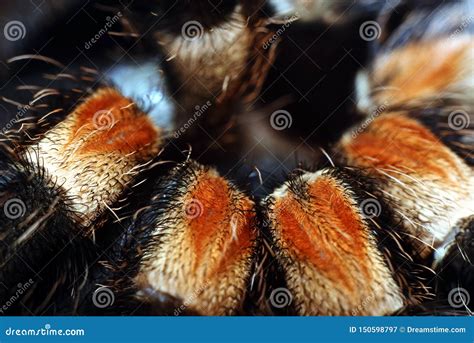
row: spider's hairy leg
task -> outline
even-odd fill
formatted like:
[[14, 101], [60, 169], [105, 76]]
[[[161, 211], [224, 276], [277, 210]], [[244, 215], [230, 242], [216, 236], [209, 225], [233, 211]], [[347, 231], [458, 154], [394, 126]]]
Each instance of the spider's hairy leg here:
[[[215, 165], [213, 160], [228, 159], [229, 154], [222, 154], [222, 149], [216, 149], [217, 145], [232, 153], [241, 154], [246, 147], [238, 141], [244, 126], [236, 123], [246, 120], [242, 114], [255, 105], [256, 100], [265, 82], [271, 66], [276, 56], [276, 49], [279, 38], [272, 38], [278, 25], [272, 23], [268, 16], [271, 12], [267, 7], [265, 0], [193, 1], [178, 0], [157, 2], [135, 2], [137, 14], [150, 17], [153, 21], [155, 45], [158, 41], [160, 51], [164, 55], [162, 68], [165, 72], [170, 99], [175, 102], [176, 113], [175, 120], [176, 127], [186, 128], [176, 132], [175, 137], [186, 144], [192, 143], [193, 151], [201, 154], [200, 163]], [[218, 145], [210, 144], [206, 137], [217, 137]], [[148, 14], [144, 8], [138, 5], [148, 6]], [[266, 45], [271, 38], [274, 43]], [[200, 125], [190, 125], [198, 121]], [[156, 15], [151, 17], [150, 11]]]
[[[56, 312], [62, 310], [47, 303], [62, 302], [56, 292], [75, 295], [62, 303], [74, 302], [80, 289], [67, 289], [72, 285], [79, 287], [87, 275], [88, 255], [94, 256], [93, 238], [96, 230], [101, 226], [101, 215], [120, 198], [121, 194], [143, 165], [156, 155], [161, 140], [159, 131], [144, 114], [131, 101], [109, 87], [99, 90], [76, 107], [64, 120], [33, 140], [31, 144], [20, 146], [10, 143], [15, 149], [5, 148], [1, 160], [2, 165], [1, 198], [3, 207], [1, 244], [3, 259], [0, 271], [12, 286], [30, 277], [36, 282], [34, 289], [35, 295], [26, 297], [32, 301], [27, 309], [33, 313], [45, 311]], [[9, 213], [10, 207], [21, 213]], [[16, 288], [8, 287], [9, 292]], [[76, 280], [80, 274], [82, 279]]]
[[[268, 19], [261, 10], [264, 5], [264, 1], [233, 0], [224, 2], [196, 2], [191, 5], [186, 1], [174, 1], [170, 7], [158, 8], [158, 14], [168, 13], [168, 17], [174, 20], [157, 32], [158, 41], [167, 57], [166, 67], [173, 77], [169, 80], [171, 88], [175, 90], [175, 98], [179, 103], [184, 115], [189, 116], [195, 106], [203, 103], [212, 98], [221, 109], [220, 111], [213, 109], [213, 117], [210, 121], [215, 125], [228, 121], [228, 113], [222, 109], [234, 102], [250, 101], [256, 97], [272, 61], [275, 45], [265, 50], [262, 45], [272, 34], [268, 26]], [[221, 119], [221, 113], [226, 113], [226, 117]], [[215, 12], [219, 15], [208, 15]]]
[[110, 205], [118, 199], [125, 187], [139, 172], [141, 165], [149, 161], [157, 154], [161, 139], [160, 131], [150, 120], [132, 101], [110, 87], [98, 90], [75, 109], [67, 118], [45, 134], [38, 143], [28, 148], [24, 154], [31, 164], [41, 166], [48, 174], [53, 176], [70, 197], [73, 208], [81, 218], [83, 225], [87, 227]]
[[[473, 117], [472, 78], [474, 74], [473, 63], [474, 40], [467, 35], [454, 39], [450, 38], [407, 45], [386, 54], [375, 61], [370, 81], [373, 88], [371, 100], [379, 110], [367, 119], [365, 127], [359, 127], [344, 135], [338, 146], [345, 163], [365, 169], [371, 176], [378, 179], [378, 190], [390, 198], [396, 216], [403, 222], [407, 239], [417, 246], [420, 254], [425, 257], [438, 247], [458, 221], [474, 213], [474, 171], [468, 164], [469, 158], [465, 153], [471, 152], [474, 147], [468, 136], [472, 134], [466, 125], [465, 130], [457, 129], [451, 117], [457, 113], [462, 117], [457, 119], [469, 123]], [[445, 124], [444, 131], [457, 133], [455, 138], [450, 132], [446, 141], [438, 128]], [[435, 53], [439, 56], [436, 64], [430, 60]], [[456, 145], [464, 147], [457, 150]]]
[[[296, 310], [302, 314], [392, 314], [419, 303], [429, 297], [427, 286], [434, 277], [428, 269], [419, 264], [430, 264], [433, 251], [444, 244], [455, 226], [474, 212], [474, 176], [469, 157], [473, 149], [469, 128], [473, 111], [473, 38], [467, 34], [446, 38], [429, 39], [412, 42], [403, 34], [407, 28], [401, 25], [400, 44], [391, 43], [388, 47], [379, 51], [367, 77], [369, 91], [364, 102], [373, 106], [363, 109], [367, 115], [366, 121], [343, 136], [334, 149], [340, 157], [338, 161], [362, 173], [361, 183], [354, 184], [358, 176], [333, 174], [332, 186], [321, 187], [332, 177], [326, 172], [304, 173], [275, 191], [267, 201], [271, 237], [289, 289], [294, 297]], [[443, 136], [439, 127], [443, 124], [451, 129], [457, 123], [449, 123], [450, 113], [461, 109], [467, 126], [455, 133]], [[362, 201], [370, 195], [378, 211], [362, 214], [369, 203]], [[419, 275], [410, 282], [410, 275]]]
[[[84, 272], [74, 264], [67, 263], [68, 258], [74, 257], [78, 264], [93, 256], [93, 245], [77, 239], [75, 216], [70, 208], [63, 190], [55, 186], [51, 179], [42, 171], [36, 169], [10, 149], [2, 145], [0, 149], [0, 288], [0, 301], [9, 306], [1, 310], [0, 314], [36, 314], [42, 311], [58, 287], [65, 282], [75, 282], [74, 275]], [[37, 298], [31, 297], [32, 292], [42, 295]], [[45, 287], [43, 282], [49, 282], [48, 278], [55, 278]], [[27, 295], [18, 299], [18, 293]], [[62, 272], [67, 271], [67, 275]]]
[[375, 119], [365, 131], [354, 139], [349, 135], [345, 136], [340, 145], [348, 164], [367, 169], [370, 174], [378, 179], [379, 192], [387, 195], [391, 200], [392, 207], [396, 214], [404, 224], [409, 240], [419, 247], [420, 253], [425, 256], [443, 240], [457, 220], [470, 214], [472, 210], [474, 185], [472, 171], [468, 166], [433, 135], [429, 130], [416, 120], [410, 118], [404, 113], [389, 113]]
[[[274, 251], [285, 275], [286, 284], [293, 298], [293, 304], [298, 314], [305, 315], [384, 315], [392, 313], [414, 299], [407, 299], [406, 295], [414, 291], [415, 283], [408, 282], [408, 270], [411, 262], [397, 246], [395, 227], [364, 214], [364, 201], [374, 201], [370, 193], [363, 190], [364, 177], [348, 170], [338, 169], [324, 169], [316, 172], [306, 172], [293, 176], [265, 200], [267, 211], [266, 215]], [[405, 264], [406, 269], [395, 270], [399, 264]], [[385, 249], [390, 249], [392, 253], [386, 254]]]
[[130, 288], [134, 289], [133, 296], [143, 302], [142, 307], [149, 308], [149, 313], [178, 315], [191, 313], [205, 315], [227, 315], [240, 313], [246, 293], [247, 282], [250, 275], [256, 239], [254, 202], [213, 169], [204, 167], [193, 161], [188, 161], [175, 167], [170, 174], [157, 183], [153, 191], [154, 195], [148, 205], [136, 213], [122, 240], [123, 244], [122, 251], [124, 261], [136, 261], [136, 265], [127, 270], [128, 275], [120, 276], [130, 279]]

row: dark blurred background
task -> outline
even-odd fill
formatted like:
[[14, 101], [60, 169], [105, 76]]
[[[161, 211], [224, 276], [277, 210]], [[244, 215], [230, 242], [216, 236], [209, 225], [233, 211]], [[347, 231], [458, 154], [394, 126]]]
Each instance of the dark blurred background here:
[[[16, 86], [40, 82], [40, 76], [48, 71], [48, 66], [45, 62], [25, 61], [8, 61], [17, 55], [32, 54], [51, 57], [69, 68], [84, 66], [96, 69], [105, 69], [112, 64], [149, 60], [159, 64], [161, 56], [153, 39], [153, 31], [156, 27], [157, 18], [143, 12], [136, 12], [143, 1], [120, 1], [104, 0], [100, 1], [56, 0], [5, 0], [0, 3], [0, 27], [4, 32], [9, 24], [18, 23], [12, 39], [5, 39], [5, 31], [0, 37], [0, 95], [7, 98], [13, 97], [19, 101], [25, 101], [29, 94], [16, 92]], [[373, 5], [374, 1], [363, 1], [371, 6], [353, 6], [353, 1], [338, 1], [352, 8], [343, 14], [349, 20], [340, 20], [337, 24], [324, 22], [298, 23], [290, 26], [280, 46], [280, 53], [269, 75], [267, 83], [263, 90], [261, 100], [266, 103], [281, 97], [292, 99], [288, 109], [292, 113], [314, 112], [313, 123], [295, 120], [294, 131], [304, 130], [320, 123], [321, 119], [331, 117], [325, 125], [340, 124], [339, 112], [346, 112], [347, 104], [353, 105], [351, 95], [353, 74], [365, 63], [367, 54], [367, 42], [359, 38], [358, 27], [363, 21], [375, 17], [378, 7]], [[122, 21], [113, 24], [108, 32], [101, 37], [99, 42], [86, 49], [86, 44], [117, 11], [123, 14]], [[12, 115], [11, 110], [0, 105], [0, 125]], [[139, 32], [140, 37], [128, 37], [117, 34], [125, 30]], [[327, 129], [320, 135], [335, 131]], [[148, 1], [148, 8], [153, 8], [152, 2]]]
[[[116, 82], [127, 95], [148, 82], [165, 83], [162, 77], [151, 79], [140, 76], [143, 66], [157, 66], [158, 70], [165, 62], [156, 40], [155, 30], [166, 30], [170, 24], [193, 16], [189, 13], [189, 0], [158, 1], [144, 0], [9, 0], [0, 2], [0, 70], [0, 129], [12, 121], [21, 123], [23, 117], [34, 115], [33, 109], [23, 110], [25, 106], [42, 87], [60, 89], [83, 88], [91, 86], [64, 76], [58, 81], [50, 75], [78, 75], [84, 68], [99, 71], [95, 78], [101, 80], [110, 76], [123, 66], [132, 67]], [[267, 171], [275, 182], [301, 163], [317, 163], [321, 156], [318, 146], [327, 147], [358, 119], [355, 107], [354, 79], [357, 71], [365, 67], [370, 51], [370, 43], [360, 37], [359, 28], [365, 21], [374, 19], [387, 2], [368, 0], [321, 1], [331, 7], [331, 21], [323, 16], [290, 24], [278, 46], [276, 58], [254, 107], [265, 109], [277, 104], [293, 116], [293, 124], [284, 133], [289, 144], [281, 152], [278, 145], [264, 147], [243, 159], [241, 151], [211, 149], [195, 153], [201, 163], [212, 164], [216, 161], [224, 161], [222, 169], [239, 165], [239, 174], [248, 175], [255, 164]], [[200, 0], [211, 9], [206, 15], [220, 16], [219, 9], [227, 5], [223, 1]], [[172, 114], [173, 109], [162, 100], [158, 107], [146, 110], [161, 112], [162, 118]], [[275, 1], [267, 1], [264, 12], [271, 16], [277, 16]], [[68, 95], [68, 102], [57, 104], [67, 113], [77, 101]], [[107, 23], [111, 24], [95, 43], [90, 42]], [[262, 121], [267, 127], [269, 122], [265, 117], [268, 113], [263, 112]], [[166, 11], [171, 5], [180, 10]], [[288, 157], [287, 151], [291, 151], [294, 156]], [[240, 168], [242, 160], [247, 166]], [[293, 153], [293, 146], [299, 146]], [[246, 142], [252, 147], [254, 142]]]

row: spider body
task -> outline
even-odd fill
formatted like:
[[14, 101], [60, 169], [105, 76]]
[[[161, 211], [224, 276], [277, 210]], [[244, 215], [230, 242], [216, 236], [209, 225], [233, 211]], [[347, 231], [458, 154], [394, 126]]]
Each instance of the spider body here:
[[[36, 92], [27, 106], [32, 115], [2, 138], [0, 161], [0, 219], [0, 279], [3, 283], [0, 299], [16, 299], [15, 286], [30, 279], [35, 281], [26, 294], [4, 311], [10, 314], [276, 315], [339, 315], [454, 314], [469, 312], [469, 300], [461, 309], [452, 306], [450, 295], [455, 286], [472, 291], [472, 215], [474, 211], [474, 175], [472, 164], [473, 82], [473, 42], [470, 23], [463, 25], [457, 14], [472, 13], [463, 1], [439, 5], [404, 2], [394, 8], [362, 2], [341, 23], [350, 27], [376, 12], [381, 37], [368, 44], [361, 23], [359, 49], [371, 46], [373, 54], [354, 81], [355, 67], [341, 83], [353, 83], [358, 106], [339, 105], [349, 118], [336, 131], [311, 138], [318, 115], [318, 92], [307, 104], [295, 104], [294, 95], [271, 98], [271, 85], [281, 83], [274, 75], [277, 66], [285, 60], [285, 30], [311, 36], [321, 19], [329, 26], [345, 8], [318, 1], [297, 21], [299, 1], [288, 1], [290, 10], [282, 21], [272, 1], [186, 2], [163, 1], [159, 5], [136, 1], [124, 10], [124, 35], [137, 36], [151, 20], [156, 20], [142, 36], [145, 49], [156, 52], [151, 59], [162, 58], [163, 73], [150, 73], [151, 88], [127, 86], [127, 73], [110, 67], [106, 73], [83, 67], [77, 72], [49, 74], [48, 86], [22, 86]], [[104, 306], [98, 300], [104, 288], [113, 300]], [[10, 211], [13, 199], [20, 204], [20, 213]], [[462, 129], [452, 118], [461, 113]], [[286, 115], [283, 129], [276, 117]]]

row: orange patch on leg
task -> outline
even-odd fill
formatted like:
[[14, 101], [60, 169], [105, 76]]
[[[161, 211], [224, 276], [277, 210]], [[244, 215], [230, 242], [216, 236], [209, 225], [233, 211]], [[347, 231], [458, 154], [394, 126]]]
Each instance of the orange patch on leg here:
[[401, 114], [395, 114], [385, 115], [376, 119], [368, 126], [366, 130], [354, 139], [347, 137], [343, 140], [341, 146], [349, 163], [360, 167], [396, 170], [425, 177], [433, 177], [442, 179], [446, 182], [452, 182], [453, 177], [460, 177], [462, 173], [454, 154], [446, 147], [426, 128], [420, 123]]
[[[344, 181], [337, 171], [327, 170], [311, 173], [307, 173], [295, 178], [276, 190], [266, 201], [268, 208], [267, 215], [278, 261], [284, 272], [287, 285], [294, 298], [297, 312], [302, 315], [347, 315], [362, 314], [379, 315], [392, 313], [402, 306], [403, 300], [384, 258], [378, 249], [375, 236], [362, 215], [351, 189]], [[361, 310], [362, 303], [367, 304]]]
[[77, 119], [74, 131], [78, 131], [82, 127], [91, 124], [94, 120], [94, 116], [101, 112], [105, 113], [109, 111], [115, 115], [117, 120], [122, 119], [120, 109], [126, 108], [134, 103], [131, 100], [125, 97], [113, 88], [105, 88], [97, 91], [74, 111], [77, 115]]
[[77, 153], [87, 155], [115, 152], [125, 155], [141, 150], [146, 147], [157, 145], [160, 139], [159, 131], [145, 114], [139, 110], [131, 100], [125, 97], [113, 89], [101, 89], [88, 99], [75, 110], [73, 114], [75, 122], [71, 129], [71, 133], [69, 139], [69, 144], [79, 139], [84, 140], [77, 152]]
[[[194, 262], [196, 268], [211, 261], [207, 260], [209, 249], [216, 245], [216, 240], [224, 241], [222, 253], [213, 265], [209, 267], [210, 274], [218, 273], [224, 270], [227, 265], [232, 265], [233, 260], [241, 258], [243, 252], [247, 252], [253, 240], [252, 227], [253, 214], [252, 209], [253, 204], [246, 198], [239, 199], [233, 198], [233, 193], [227, 181], [221, 177], [207, 172], [199, 178], [195, 187], [189, 194], [185, 202], [187, 214], [190, 208], [194, 206], [192, 215], [188, 215], [189, 234], [194, 246], [196, 258]], [[242, 216], [234, 212], [237, 207], [244, 212]], [[200, 212], [195, 214], [194, 209]]]
[[188, 162], [174, 169], [169, 176], [172, 184], [169, 192], [166, 196], [168, 204], [156, 222], [155, 232], [160, 241], [146, 248], [147, 257], [137, 278], [138, 288], [143, 289], [152, 289], [169, 294], [188, 303], [187, 307], [205, 315], [215, 315], [234, 314], [243, 302], [252, 264], [251, 259], [256, 242], [255, 217], [254, 203], [214, 170], [205, 168], [194, 162]]
[[471, 63], [468, 57], [474, 47], [474, 40], [470, 37], [460, 37], [460, 38], [426, 42], [417, 42], [403, 47], [379, 58], [375, 64], [372, 78], [373, 88], [378, 89], [374, 96], [378, 103], [405, 103], [411, 100], [429, 97], [438, 97], [441, 92], [446, 91], [458, 82], [468, 77], [465, 70], [467, 63]]
[[429, 257], [433, 251], [444, 239], [458, 220], [472, 213], [474, 182], [472, 169], [419, 122], [401, 113], [389, 113], [376, 118], [359, 136], [345, 135], [339, 145], [339, 149], [349, 165], [363, 169], [377, 180], [377, 189], [390, 199], [393, 212], [402, 225], [404, 231], [408, 232], [405, 238], [422, 258]]
[[95, 136], [93, 141], [88, 142], [77, 152], [85, 154], [93, 154], [100, 153], [117, 152], [124, 155], [140, 150], [157, 142], [159, 136], [157, 131], [149, 119], [149, 118], [143, 116], [138, 118], [132, 117], [117, 123], [109, 130], [104, 131]]
[[150, 161], [157, 153], [161, 142], [160, 129], [155, 127], [146, 114], [140, 111], [131, 100], [123, 96], [115, 90], [107, 88], [99, 90], [89, 97], [62, 121], [46, 133], [42, 139], [25, 154], [33, 165], [42, 165], [49, 175], [53, 176], [62, 186], [71, 198], [71, 205], [80, 216], [81, 223], [87, 227], [93, 228], [93, 221], [99, 217], [107, 206], [118, 200], [125, 187], [139, 171], [144, 162]]
[[307, 183], [307, 193], [308, 199], [299, 199], [294, 193], [289, 192], [283, 197], [276, 199], [273, 210], [274, 215], [273, 220], [278, 237], [284, 247], [289, 249], [295, 260], [309, 260], [314, 267], [328, 279], [338, 285], [342, 285], [349, 291], [356, 291], [356, 284], [347, 271], [347, 258], [356, 261], [364, 278], [370, 281], [371, 277], [368, 266], [366, 265], [368, 244], [367, 237], [367, 229], [354, 203], [335, 180], [324, 176]]

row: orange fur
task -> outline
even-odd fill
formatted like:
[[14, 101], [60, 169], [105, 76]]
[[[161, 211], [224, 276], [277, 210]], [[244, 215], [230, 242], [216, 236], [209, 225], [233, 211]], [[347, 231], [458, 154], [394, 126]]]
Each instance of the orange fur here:
[[472, 53], [474, 46], [474, 39], [470, 38], [461, 39], [447, 39], [435, 41], [412, 43], [379, 58], [375, 65], [372, 82], [377, 103], [403, 103], [410, 100], [431, 97], [438, 97], [442, 92], [446, 91], [458, 81], [466, 76], [464, 72], [467, 56]]
[[417, 175], [424, 178], [439, 179], [449, 184], [457, 183], [458, 178], [463, 177], [456, 156], [437, 139], [430, 131], [417, 121], [399, 113], [393, 113], [375, 119], [366, 130], [354, 139], [343, 141], [342, 148], [350, 163], [362, 167], [397, 170], [403, 172]]
[[[138, 151], [147, 146], [156, 144], [160, 140], [159, 132], [147, 116], [137, 108], [133, 102], [113, 89], [101, 89], [89, 98], [74, 111], [75, 119], [75, 124], [72, 128], [68, 143], [64, 145], [64, 149], [71, 143], [78, 138], [87, 136], [93, 134], [94, 139], [86, 140], [77, 151], [79, 154], [92, 155], [100, 153], [118, 152], [124, 155]], [[98, 129], [95, 117], [98, 113], [102, 113], [110, 123], [110, 127]]]
[[371, 275], [368, 266], [363, 263], [367, 260], [367, 245], [366, 228], [351, 202], [341, 188], [334, 180], [327, 178], [321, 178], [310, 185], [308, 190], [311, 201], [307, 208], [290, 194], [276, 201], [275, 206], [275, 220], [280, 228], [282, 239], [298, 260], [309, 260], [315, 268], [336, 284], [343, 286], [350, 292], [357, 292], [355, 284], [345, 269], [348, 253], [351, 259], [358, 262], [362, 272], [367, 281], [371, 281]]
[[[248, 251], [252, 241], [252, 231], [251, 222], [253, 215], [251, 211], [252, 205], [249, 200], [243, 199], [241, 204], [233, 204], [231, 199], [229, 185], [226, 180], [221, 177], [215, 176], [208, 174], [204, 174], [199, 180], [193, 191], [188, 194], [189, 201], [195, 201], [203, 206], [201, 215], [189, 219], [189, 233], [194, 246], [196, 259], [194, 260], [195, 270], [201, 265], [210, 261], [205, 261], [207, 248], [212, 246], [216, 238], [221, 232], [225, 247], [221, 255], [216, 261], [215, 265], [209, 268], [211, 274], [217, 274], [222, 271], [228, 266], [233, 266], [232, 260], [241, 258], [242, 254]], [[241, 208], [245, 211], [249, 211], [245, 215], [245, 220], [235, 219], [235, 237], [232, 237], [232, 229], [228, 219], [232, 220], [233, 211], [236, 206]]]
[[116, 124], [109, 130], [105, 131], [100, 135], [95, 137], [94, 141], [84, 144], [78, 152], [85, 154], [91, 154], [113, 152], [118, 152], [124, 155], [140, 150], [145, 147], [154, 144], [158, 139], [158, 134], [156, 129], [147, 117], [141, 117], [137, 118], [130, 118]]
[[74, 131], [78, 131], [82, 127], [91, 123], [95, 114], [100, 111], [109, 110], [113, 111], [119, 120], [120, 113], [120, 109], [131, 105], [133, 102], [129, 99], [125, 97], [117, 91], [111, 88], [105, 88], [97, 91], [74, 111], [78, 114]]
[[214, 170], [204, 168], [196, 163], [188, 165], [190, 173], [185, 175], [186, 181], [183, 185], [178, 198], [173, 198], [177, 205], [165, 212], [156, 228], [156, 232], [166, 232], [159, 244], [149, 248], [147, 254], [154, 257], [144, 263], [136, 281], [139, 289], [152, 289], [169, 294], [184, 301], [193, 310], [204, 315], [214, 315], [235, 314], [239, 309], [247, 288], [247, 284], [251, 269], [251, 259], [256, 243], [255, 216], [254, 203]]

